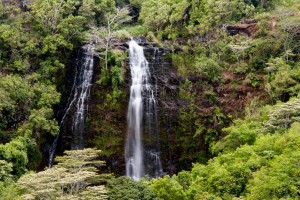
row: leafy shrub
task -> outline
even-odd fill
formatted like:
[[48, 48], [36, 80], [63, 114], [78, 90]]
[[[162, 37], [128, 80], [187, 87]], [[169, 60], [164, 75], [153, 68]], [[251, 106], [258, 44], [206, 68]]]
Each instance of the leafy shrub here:
[[216, 93], [212, 91], [204, 91], [203, 94], [203, 98], [209, 102], [211, 104], [215, 103], [217, 99]]
[[259, 78], [256, 74], [252, 73], [248, 73], [244, 81], [246, 84], [250, 85], [255, 88], [258, 88], [260, 86], [260, 82], [261, 82]]
[[108, 194], [110, 199], [113, 200], [150, 200], [155, 199], [154, 196], [154, 192], [147, 187], [142, 181], [138, 182], [135, 182], [127, 177], [121, 176], [123, 177], [114, 178], [108, 181], [107, 186], [107, 188], [109, 192]]
[[176, 179], [176, 176], [171, 177], [167, 175], [162, 178], [152, 180], [149, 186], [154, 192], [159, 200], [171, 199], [176, 200], [183, 200], [187, 199], [185, 194], [183, 188]]
[[200, 77], [207, 80], [213, 81], [217, 81], [220, 79], [221, 73], [221, 66], [212, 58], [202, 57], [198, 57], [197, 59], [196, 57], [195, 70], [196, 74]]

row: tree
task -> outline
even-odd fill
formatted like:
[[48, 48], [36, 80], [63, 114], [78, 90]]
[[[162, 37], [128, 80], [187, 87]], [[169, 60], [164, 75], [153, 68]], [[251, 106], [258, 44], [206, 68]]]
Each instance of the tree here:
[[8, 162], [4, 160], [0, 160], [0, 181], [7, 181], [11, 179], [12, 177], [11, 173], [13, 169], [11, 168], [13, 167], [12, 163], [8, 163]]
[[144, 1], [142, 4], [140, 15], [139, 19], [143, 21], [145, 26], [151, 28], [152, 28], [157, 31], [161, 30], [167, 24], [169, 20], [168, 20], [171, 10], [171, 6], [168, 0], [162, 0], [158, 1], [152, 0], [148, 0], [150, 1]]
[[265, 86], [265, 87], [267, 91], [274, 100], [277, 100], [288, 101], [290, 97], [296, 96], [299, 93], [300, 89], [300, 85], [299, 67], [297, 66], [294, 67], [288, 64], [281, 58], [273, 58], [275, 59], [270, 59], [268, 63], [267, 62], [268, 68], [267, 66], [266, 70], [268, 73], [267, 80]]
[[[88, 41], [96, 44], [95, 48], [99, 50], [100, 51], [100, 55], [104, 55], [105, 65], [107, 71], [108, 69], [108, 56], [109, 52], [112, 48], [112, 47], [115, 43], [119, 42], [122, 37], [120, 34], [121, 32], [117, 31], [120, 25], [131, 20], [131, 18], [129, 15], [129, 7], [125, 7], [121, 8], [116, 8], [116, 10], [115, 11], [111, 13], [107, 13], [104, 18], [104, 26], [98, 27], [91, 27], [92, 31], [87, 34], [87, 39]], [[125, 33], [126, 37], [128, 37], [128, 33], [124, 32], [122, 33]]]
[[[269, 154], [271, 157], [268, 164], [258, 171], [253, 174], [253, 178], [249, 182], [247, 189], [247, 199], [251, 200], [258, 199], [299, 199], [299, 179], [298, 174], [300, 173], [299, 162], [299, 158], [300, 152], [298, 147], [300, 140], [299, 134], [300, 123], [294, 123], [288, 131], [282, 135], [267, 136], [257, 143], [257, 146], [261, 146], [261, 153]], [[270, 144], [263, 148], [263, 145], [266, 146], [266, 142]], [[267, 149], [269, 151], [262, 151]]]
[[116, 4], [114, 0], [100, 0], [102, 1], [94, 0], [81, 0], [79, 4], [80, 4], [80, 8], [78, 10], [80, 16], [84, 16], [87, 20], [88, 26], [101, 26], [105, 25], [105, 20], [102, 19], [104, 19], [106, 14], [109, 13], [113, 13], [116, 8]]
[[177, 0], [173, 1], [169, 0], [161, 0], [157, 1], [153, 0], [143, 1], [141, 8], [140, 17], [139, 15], [139, 20], [141, 20], [145, 26], [158, 32], [158, 31], [162, 30], [168, 26], [169, 25], [171, 26], [170, 29], [174, 28], [177, 30], [181, 25], [182, 20], [186, 18], [185, 12], [189, 5], [188, 1], [184, 0]]
[[26, 192], [21, 196], [26, 199], [89, 199], [93, 200], [94, 199], [101, 200], [108, 199], [107, 191], [102, 183], [106, 181], [111, 176], [108, 174], [99, 174], [97, 169], [101, 166], [104, 166], [105, 162], [98, 160], [100, 150], [92, 149], [85, 149], [81, 150], [77, 150], [65, 151], [66, 156], [57, 157], [56, 160], [58, 164], [51, 168], [41, 172], [28, 174], [23, 176], [17, 181], [17, 186]]
[[154, 193], [143, 181], [137, 182], [134, 181], [127, 177], [121, 176], [122, 177], [114, 178], [108, 181], [107, 186], [109, 197], [110, 200], [154, 200]]
[[237, 21], [243, 18], [252, 14], [254, 10], [254, 6], [245, 4], [243, 0], [218, 0], [214, 1], [206, 0], [198, 1], [200, 0], [191, 0], [190, 21], [190, 25], [189, 30], [190, 28], [191, 33], [198, 33], [199, 31], [203, 34], [208, 32], [209, 30], [213, 30], [217, 27], [228, 22], [233, 21]]
[[35, 0], [33, 4], [30, 7], [29, 20], [32, 20], [32, 28], [41, 36], [42, 36], [41, 40], [43, 45], [41, 53], [44, 54], [48, 53], [55, 54], [59, 48], [73, 49], [73, 39], [77, 40], [80, 33], [82, 33], [83, 29], [86, 19], [82, 16], [76, 15], [78, 16], [72, 15], [76, 9], [76, 2], [74, 1], [51, 0], [47, 1]]
[[158, 199], [168, 199], [179, 200], [183, 200], [187, 199], [183, 190], [183, 188], [176, 179], [175, 176], [171, 177], [167, 175], [162, 178], [156, 179], [152, 179], [152, 180], [149, 186], [155, 193]]
[[35, 169], [36, 166], [40, 158], [40, 155], [38, 151], [36, 143], [31, 139], [27, 137], [22, 137], [20, 136], [5, 144], [0, 144], [0, 160], [5, 160], [12, 168], [12, 170], [7, 170], [10, 168], [6, 168], [7, 172], [11, 172], [6, 176], [11, 176], [11, 174], [14, 178], [18, 178], [23, 174], [29, 170], [27, 169]]
[[227, 133], [227, 135], [216, 143], [212, 148], [212, 152], [215, 154], [230, 152], [245, 144], [253, 145], [257, 136], [260, 132], [262, 127], [261, 123], [255, 121], [251, 121], [251, 119], [248, 119], [244, 120], [235, 120], [233, 125], [229, 127], [223, 129], [223, 131]]
[[239, 65], [240, 63], [240, 58], [244, 58], [245, 54], [245, 52], [249, 47], [250, 49], [251, 43], [251, 42], [248, 38], [244, 37], [235, 37], [237, 41], [233, 41], [233, 44], [229, 44], [229, 46], [232, 51], [235, 55], [237, 59], [238, 63]]
[[296, 98], [298, 99], [293, 99], [288, 102], [276, 105], [268, 110], [268, 120], [264, 121], [263, 124], [264, 126], [262, 130], [266, 132], [270, 132], [274, 133], [276, 131], [285, 131], [290, 128], [291, 125], [296, 122], [300, 122], [300, 114], [299, 116], [300, 108], [300, 99]]

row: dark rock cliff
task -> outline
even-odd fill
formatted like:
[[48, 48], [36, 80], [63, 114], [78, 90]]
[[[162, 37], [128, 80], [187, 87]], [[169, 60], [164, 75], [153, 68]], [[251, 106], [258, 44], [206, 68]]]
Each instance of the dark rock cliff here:
[[[127, 131], [127, 116], [126, 118], [129, 96], [129, 92], [131, 81], [129, 63], [124, 64], [125, 78], [125, 82], [122, 88], [122, 95], [116, 104], [112, 105], [108, 101], [108, 96], [112, 91], [112, 87], [104, 87], [98, 84], [94, 84], [92, 88], [89, 107], [88, 126], [89, 144], [103, 150], [103, 157], [107, 162], [110, 171], [120, 174], [125, 174], [125, 169], [124, 148]], [[144, 52], [149, 65], [151, 76], [151, 81], [155, 88], [156, 92], [156, 97], [158, 101], [158, 129], [159, 135], [157, 143], [159, 150], [164, 172], [169, 173], [173, 173], [177, 171], [176, 162], [177, 152], [170, 146], [175, 146], [174, 134], [176, 130], [178, 108], [177, 101], [179, 82], [176, 75], [176, 69], [172, 67], [171, 50], [166, 48], [160, 48], [155, 44], [147, 43], [140, 43], [144, 48]], [[95, 73], [95, 81], [100, 78], [101, 67], [97, 65]], [[148, 136], [145, 136], [144, 141], [146, 147], [150, 145]], [[121, 44], [120, 46], [123, 51], [126, 50], [127, 44]]]

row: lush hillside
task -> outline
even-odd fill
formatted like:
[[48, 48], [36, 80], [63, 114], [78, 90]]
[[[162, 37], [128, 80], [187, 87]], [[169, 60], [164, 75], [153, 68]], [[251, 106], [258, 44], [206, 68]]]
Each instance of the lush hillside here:
[[[299, 169], [300, 165], [299, 137], [300, 123], [299, 95], [300, 89], [300, 3], [296, 0], [144, 0], [26, 0], [0, 0], [0, 199], [235, 199], [300, 199]], [[126, 113], [129, 94], [128, 41], [131, 37], [140, 38], [143, 45], [163, 50], [165, 57], [160, 59], [169, 64], [162, 68], [158, 77], [164, 90], [159, 93], [160, 108], [164, 113], [158, 117], [162, 132], [168, 133], [160, 138], [162, 162], [167, 168], [164, 177], [136, 182], [120, 175], [124, 174], [124, 143], [126, 131]], [[50, 146], [61, 129], [61, 120], [70, 94], [79, 52], [85, 44], [94, 44], [95, 72], [89, 103], [90, 107], [87, 123], [89, 127], [88, 146], [103, 150], [88, 149], [77, 151], [66, 151], [66, 155], [58, 157], [53, 168], [43, 170], [48, 163]], [[69, 149], [69, 133], [65, 130], [65, 136], [60, 139], [58, 155]], [[107, 160], [106, 166], [99, 159]], [[167, 118], [165, 113], [173, 114]], [[101, 173], [103, 171], [115, 174]]]

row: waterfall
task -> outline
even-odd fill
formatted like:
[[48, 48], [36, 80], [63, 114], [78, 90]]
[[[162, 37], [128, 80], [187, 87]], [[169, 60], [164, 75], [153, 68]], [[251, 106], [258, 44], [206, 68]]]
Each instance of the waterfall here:
[[87, 101], [90, 94], [90, 89], [93, 73], [93, 68], [94, 62], [92, 50], [92, 46], [88, 46], [86, 49], [85, 57], [84, 58], [84, 62], [81, 66], [79, 73], [75, 80], [76, 81], [76, 85], [78, 85], [75, 90], [74, 97], [74, 98], [76, 102], [76, 112], [74, 113], [72, 127], [72, 138], [71, 149], [83, 149], [84, 147], [84, 127], [85, 129], [84, 123], [85, 125], [86, 111], [88, 110], [88, 106]]
[[[157, 103], [155, 97], [155, 91], [153, 86], [151, 83], [151, 76], [148, 62], [145, 57], [143, 47], [140, 46], [133, 40], [129, 42], [129, 55], [131, 75], [132, 81], [130, 89], [130, 96], [127, 115], [128, 125], [127, 138], [125, 150], [126, 175], [136, 181], [140, 180], [144, 175], [148, 175], [151, 177], [156, 177], [161, 175], [162, 170], [158, 150], [157, 148], [145, 150], [143, 146], [143, 130], [151, 135], [157, 136], [158, 129], [157, 126]], [[143, 121], [145, 121], [145, 127], [143, 127]], [[152, 169], [148, 170], [150, 165]]]
[[[84, 132], [86, 116], [86, 113], [88, 109], [87, 101], [90, 94], [90, 89], [93, 73], [93, 67], [94, 63], [93, 54], [93, 45], [87, 45], [83, 47], [84, 51], [83, 62], [78, 64], [76, 68], [74, 80], [72, 87], [71, 94], [69, 97], [65, 112], [60, 122], [60, 131], [56, 137], [49, 151], [49, 159], [48, 166], [51, 167], [54, 159], [58, 142], [59, 137], [67, 119], [70, 119], [72, 122], [72, 134], [71, 149], [84, 149]], [[69, 116], [73, 114], [72, 118]]]

